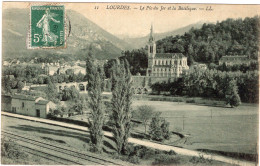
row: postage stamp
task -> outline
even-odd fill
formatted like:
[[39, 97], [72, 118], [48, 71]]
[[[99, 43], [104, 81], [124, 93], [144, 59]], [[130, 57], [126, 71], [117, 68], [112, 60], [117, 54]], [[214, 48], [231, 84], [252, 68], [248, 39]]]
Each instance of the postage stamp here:
[[65, 9], [63, 5], [56, 6], [48, 5], [44, 6], [31, 6], [30, 11], [30, 30], [28, 44], [29, 48], [33, 49], [38, 48], [65, 48], [66, 44], [65, 27]]

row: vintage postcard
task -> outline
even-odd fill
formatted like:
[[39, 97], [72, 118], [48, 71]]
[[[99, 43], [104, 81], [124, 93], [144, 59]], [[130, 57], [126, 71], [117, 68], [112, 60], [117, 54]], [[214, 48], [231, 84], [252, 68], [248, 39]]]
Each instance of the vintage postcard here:
[[1, 164], [10, 165], [170, 165], [259, 165], [259, 46], [260, 32], [260, 5], [196, 4], [125, 3], [13, 2], [2, 2], [2, 75], [1, 98]]

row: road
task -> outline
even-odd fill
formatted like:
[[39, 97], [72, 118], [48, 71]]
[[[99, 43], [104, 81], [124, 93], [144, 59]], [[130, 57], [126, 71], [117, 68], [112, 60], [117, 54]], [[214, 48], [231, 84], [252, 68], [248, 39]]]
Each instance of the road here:
[[[161, 144], [152, 142], [146, 140], [142, 140], [134, 138], [129, 138], [128, 142], [135, 144], [141, 145], [155, 149], [168, 151], [172, 150], [178, 154], [182, 155], [191, 156], [195, 156], [199, 157], [199, 156], [203, 155], [204, 158], [212, 159], [214, 160], [223, 162], [233, 164], [244, 166], [251, 166], [255, 165], [255, 163], [247, 161], [243, 161], [231, 158], [218, 155], [205, 153], [193, 150], [192, 150], [166, 145]], [[43, 123], [54, 125], [67, 128], [74, 129], [82, 131], [89, 131], [87, 127], [85, 127], [67, 123], [54, 121], [53, 120], [43, 119], [35, 117], [31, 117], [10, 113], [6, 112], [2, 112], [2, 115], [28, 120]], [[109, 137], [113, 137], [112, 133], [108, 132], [104, 132], [104, 135]]]

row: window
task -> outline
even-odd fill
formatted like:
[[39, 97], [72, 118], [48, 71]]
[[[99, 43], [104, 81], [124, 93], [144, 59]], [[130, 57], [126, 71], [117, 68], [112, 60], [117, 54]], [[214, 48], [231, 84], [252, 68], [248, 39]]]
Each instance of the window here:
[[150, 53], [153, 53], [153, 46], [150, 46]]
[[15, 113], [16, 113], [16, 107], [12, 107], [12, 112]]
[[24, 108], [24, 102], [22, 102], [22, 108]]

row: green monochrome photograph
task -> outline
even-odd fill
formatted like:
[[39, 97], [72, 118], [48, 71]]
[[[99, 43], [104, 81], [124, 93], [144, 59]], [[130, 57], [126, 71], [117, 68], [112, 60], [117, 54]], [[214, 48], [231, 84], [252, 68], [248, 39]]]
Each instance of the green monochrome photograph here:
[[134, 165], [155, 166], [259, 166], [259, 88], [260, 4], [161, 3], [143, 2], [139, 0], [138, 3], [120, 2], [38, 2], [6, 1], [2, 2], [2, 33], [1, 112], [1, 165], [113, 165], [130, 166]]

